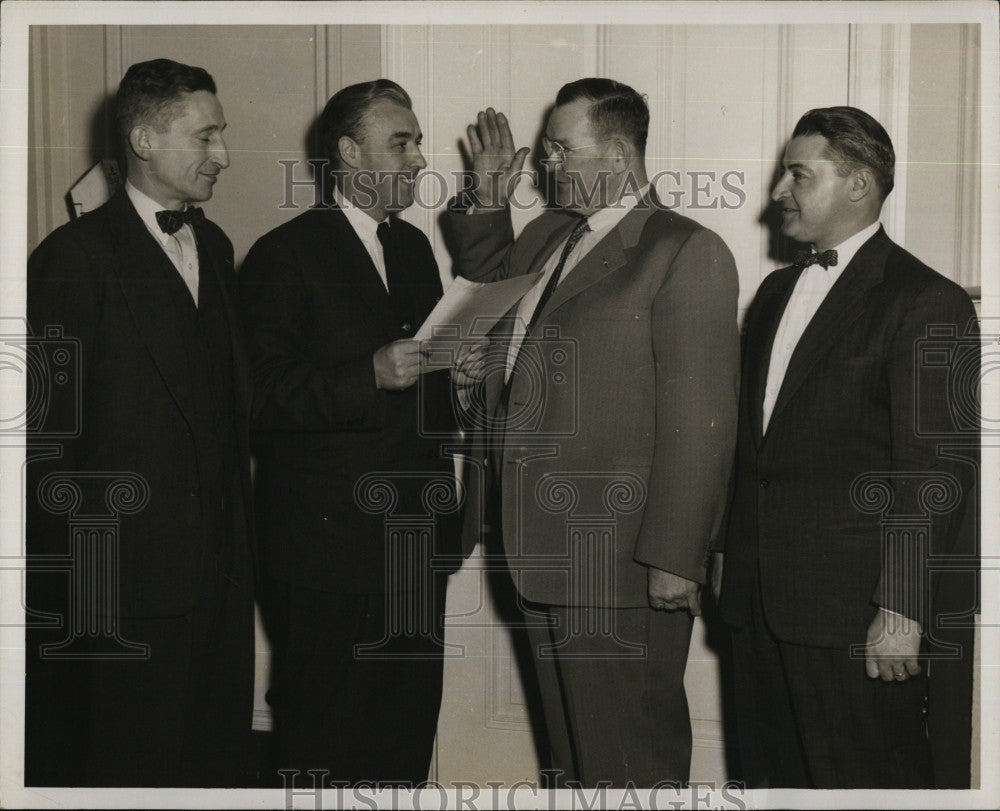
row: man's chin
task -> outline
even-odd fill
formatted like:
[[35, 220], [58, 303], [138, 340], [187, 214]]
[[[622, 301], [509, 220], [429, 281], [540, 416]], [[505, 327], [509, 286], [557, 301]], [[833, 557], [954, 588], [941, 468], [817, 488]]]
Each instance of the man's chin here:
[[414, 201], [414, 198], [411, 192], [400, 189], [386, 207], [387, 212], [396, 213], [400, 212], [412, 206]]

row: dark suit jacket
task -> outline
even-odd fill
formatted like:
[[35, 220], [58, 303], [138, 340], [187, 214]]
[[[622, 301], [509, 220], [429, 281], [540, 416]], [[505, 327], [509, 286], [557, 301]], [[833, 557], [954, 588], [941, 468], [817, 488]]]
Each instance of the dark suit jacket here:
[[[761, 436], [763, 396], [773, 337], [800, 270], [790, 267], [776, 271], [764, 280], [747, 315], [735, 494], [728, 520], [722, 616], [738, 626], [745, 618], [758, 565], [765, 613], [774, 635], [792, 643], [837, 647], [861, 641], [878, 605], [902, 612], [918, 603], [920, 583], [907, 575], [924, 567], [929, 548], [916, 560], [917, 544], [904, 544], [883, 564], [881, 486], [857, 478], [874, 472], [887, 480], [892, 500], [890, 517], [929, 519], [934, 553], [947, 553], [954, 545], [962, 513], [959, 501], [942, 510], [934, 507], [935, 492], [921, 489], [936, 474], [947, 493], [953, 476], [962, 500], [971, 491], [975, 468], [938, 452], [945, 442], [966, 441], [976, 425], [963, 415], [941, 372], [941, 354], [925, 356], [920, 348], [931, 324], [952, 330], [951, 355], [944, 362], [946, 372], [967, 357], [961, 340], [975, 315], [967, 293], [891, 242], [882, 229], [861, 248], [827, 296], [794, 350], [765, 435]], [[978, 351], [978, 339], [974, 332], [971, 345]]]
[[[635, 607], [647, 605], [647, 567], [651, 565], [703, 583], [708, 545], [721, 526], [735, 440], [739, 346], [736, 318], [738, 279], [732, 255], [717, 234], [646, 199], [624, 217], [565, 277], [545, 306], [528, 343], [522, 347], [512, 380], [508, 418], [517, 418], [500, 435], [484, 422], [470, 458], [488, 468], [488, 444], [503, 442], [495, 457], [499, 464], [502, 540], [519, 589], [526, 598], [544, 603]], [[575, 219], [553, 210], [538, 217], [514, 240], [509, 214], [448, 215], [459, 246], [456, 272], [475, 281], [492, 281], [539, 270], [572, 228]], [[482, 398], [488, 419], [495, 414], [503, 382], [502, 371], [509, 333], [502, 328], [494, 335], [501, 352]], [[467, 538], [479, 539], [481, 514], [475, 512], [467, 522]]]
[[[794, 350], [766, 432], [762, 436], [762, 404], [773, 338], [800, 270], [790, 267], [773, 272], [761, 285], [747, 315], [734, 498], [728, 515], [721, 611], [726, 622], [742, 627], [751, 608], [757, 575], [767, 625], [778, 639], [795, 644], [839, 648], [863, 642], [878, 605], [906, 614], [919, 613], [929, 635], [924, 645], [931, 653], [957, 652], [959, 656], [930, 661], [931, 726], [938, 786], [968, 784], [972, 648], [971, 616], [977, 600], [976, 547], [979, 339], [969, 295], [892, 242], [881, 229], [857, 253], [828, 294]], [[935, 565], [950, 555], [965, 555], [964, 571], [945, 572]], [[939, 621], [947, 611], [967, 616], [951, 628]], [[944, 736], [932, 734], [940, 724], [950, 728]]]
[[[80, 387], [69, 396], [65, 385], [49, 381], [28, 396], [45, 398], [49, 410], [30, 441], [29, 457], [45, 452], [47, 430], [63, 445], [62, 456], [28, 463], [28, 544], [31, 554], [67, 554], [68, 518], [39, 505], [37, 488], [44, 475], [55, 470], [95, 475], [134, 472], [148, 484], [149, 502], [140, 510], [121, 509], [119, 575], [122, 616], [160, 617], [184, 615], [193, 607], [209, 553], [216, 548], [203, 517], [202, 494], [212, 489], [201, 473], [205, 455], [214, 450], [198, 444], [198, 411], [190, 364], [200, 349], [183, 281], [122, 191], [101, 207], [49, 235], [28, 260], [27, 319], [37, 337], [50, 327], [61, 329], [63, 338], [49, 336], [40, 343], [53, 347], [64, 341], [79, 360], [79, 375], [72, 371], [69, 386]], [[201, 274], [215, 274], [222, 288], [233, 354], [239, 477], [230, 495], [237, 549], [248, 555], [252, 505], [249, 475], [249, 378], [238, 314], [231, 301], [234, 278], [232, 245], [219, 227], [208, 221], [196, 228]], [[78, 513], [105, 513], [104, 478], [78, 479], [84, 492]], [[57, 434], [79, 418], [79, 435], [64, 441]]]
[[[385, 590], [386, 534], [402, 524], [433, 531], [438, 553], [457, 552], [456, 504], [432, 501], [434, 488], [452, 479], [453, 460], [441, 451], [453, 422], [447, 373], [429, 373], [405, 391], [386, 391], [376, 388], [372, 357], [376, 350], [392, 341], [413, 336], [442, 293], [438, 269], [426, 236], [407, 222], [396, 219], [391, 227], [406, 263], [415, 316], [404, 330], [367, 252], [342, 211], [316, 207], [259, 238], [247, 256], [240, 272], [242, 299], [254, 361], [258, 519], [265, 570], [281, 581], [310, 588], [374, 594]], [[385, 490], [375, 479], [392, 482]]]

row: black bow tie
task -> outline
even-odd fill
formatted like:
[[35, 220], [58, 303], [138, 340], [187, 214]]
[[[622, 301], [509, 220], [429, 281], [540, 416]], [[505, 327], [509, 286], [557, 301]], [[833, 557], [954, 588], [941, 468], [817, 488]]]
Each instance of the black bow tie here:
[[837, 250], [830, 249], [816, 254], [808, 251], [799, 251], [796, 255], [793, 266], [804, 269], [813, 264], [818, 264], [825, 269], [831, 266], [836, 266], [838, 262]]
[[199, 207], [189, 205], [184, 211], [171, 210], [157, 211], [155, 215], [160, 229], [167, 234], [171, 235], [178, 231], [185, 223], [195, 226], [205, 221], [204, 211]]

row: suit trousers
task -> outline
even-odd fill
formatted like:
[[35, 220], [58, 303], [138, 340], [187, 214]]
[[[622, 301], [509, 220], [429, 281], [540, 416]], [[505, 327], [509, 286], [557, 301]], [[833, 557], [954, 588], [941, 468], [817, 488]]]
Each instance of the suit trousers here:
[[445, 575], [435, 575], [430, 604], [404, 611], [402, 623], [391, 606], [397, 599], [406, 600], [409, 593], [381, 594], [343, 594], [303, 588], [280, 582], [273, 585], [271, 626], [274, 674], [268, 696], [275, 713], [275, 770], [287, 772], [282, 778], [312, 788], [312, 778], [305, 770], [321, 770], [327, 786], [332, 780], [352, 784], [368, 781], [400, 785], [417, 785], [427, 780], [442, 695]]
[[924, 711], [927, 680], [924, 674], [901, 683], [886, 683], [866, 676], [864, 658], [852, 658], [849, 650], [802, 646], [777, 640], [766, 626], [758, 589], [747, 626], [733, 631], [735, 702], [742, 777], [748, 788], [881, 789], [917, 789], [933, 787], [930, 752], [924, 721]]
[[190, 613], [176, 618], [125, 618], [121, 623], [122, 635], [129, 641], [149, 644], [149, 658], [145, 661], [102, 661], [94, 664], [91, 687], [91, 713], [88, 753], [88, 784], [96, 786], [235, 787], [248, 785], [253, 698], [254, 646], [253, 587], [249, 563], [244, 556], [245, 570], [234, 571], [211, 564], [199, 601]]
[[590, 788], [608, 780], [613, 787], [651, 787], [662, 781], [685, 782], [689, 777], [692, 741], [687, 699], [683, 683], [693, 619], [685, 612], [659, 612], [645, 607], [620, 609], [554, 606], [528, 603], [525, 616], [540, 689], [553, 770]]

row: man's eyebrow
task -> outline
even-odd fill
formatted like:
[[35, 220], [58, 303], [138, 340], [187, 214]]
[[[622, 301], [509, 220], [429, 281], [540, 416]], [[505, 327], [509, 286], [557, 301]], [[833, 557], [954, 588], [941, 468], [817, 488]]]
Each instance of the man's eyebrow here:
[[209, 133], [217, 131], [221, 132], [228, 125], [224, 124], [220, 125], [215, 124], [211, 124], [197, 130], [197, 134], [205, 133]]
[[414, 137], [412, 132], [407, 130], [394, 132], [391, 138], [396, 139], [403, 139], [405, 140]]

